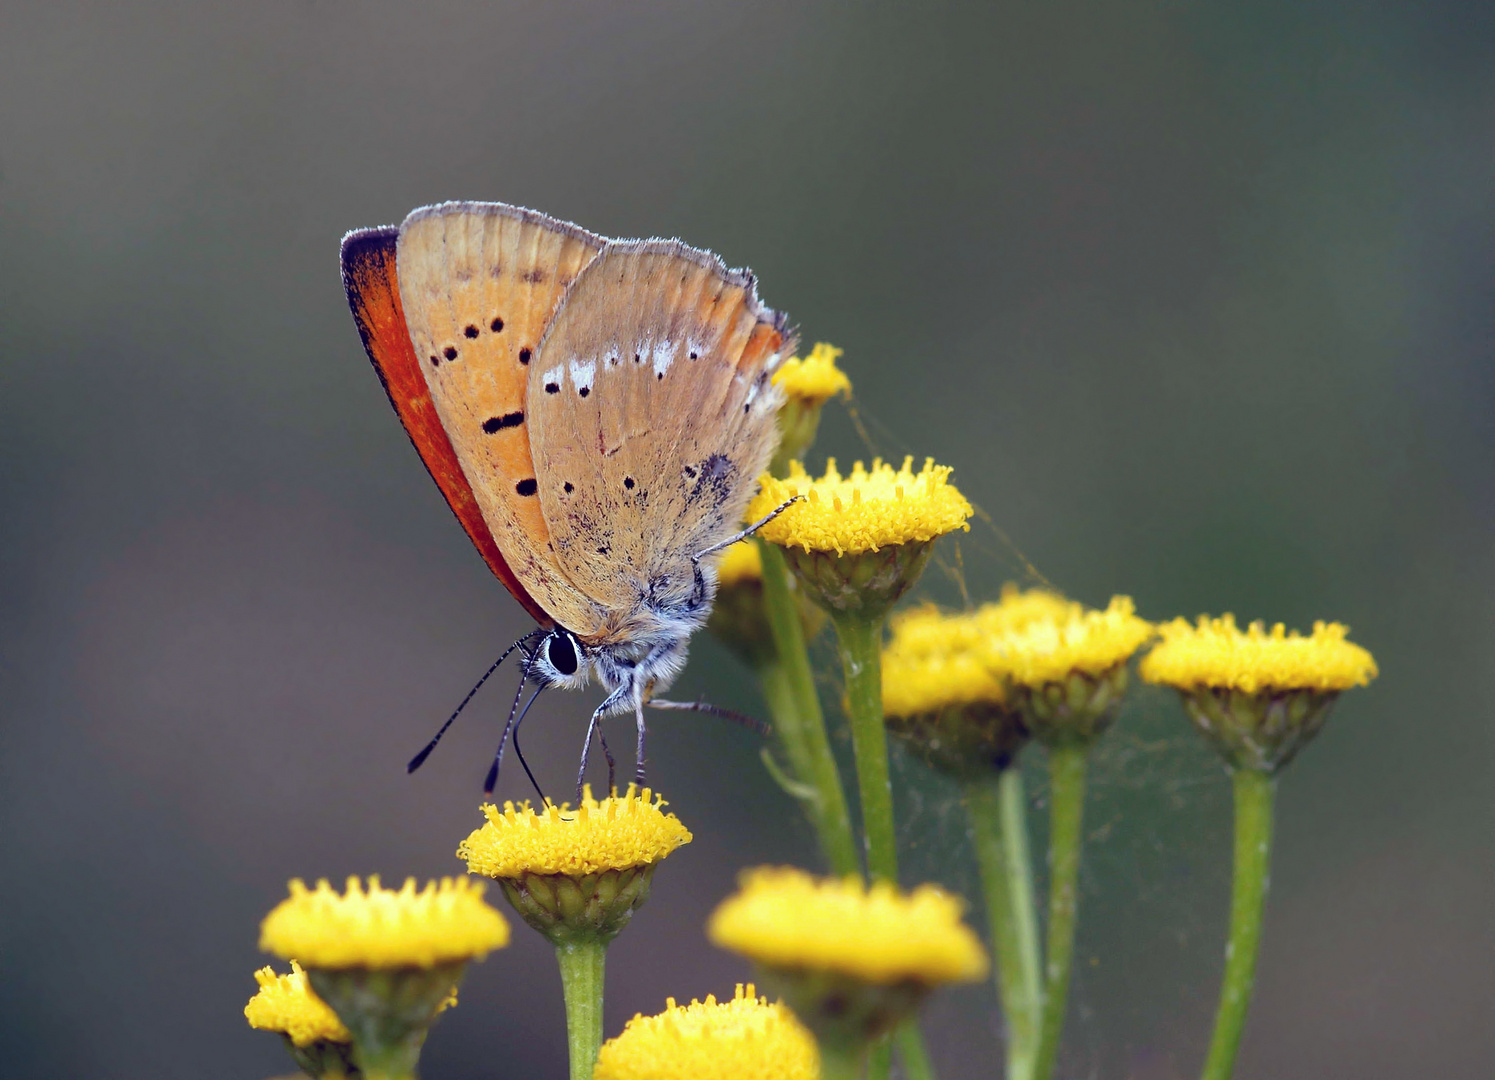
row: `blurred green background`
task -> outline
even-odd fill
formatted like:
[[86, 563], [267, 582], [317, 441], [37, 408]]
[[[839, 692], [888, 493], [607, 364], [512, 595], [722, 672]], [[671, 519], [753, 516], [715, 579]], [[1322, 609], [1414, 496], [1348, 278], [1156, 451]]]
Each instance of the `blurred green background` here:
[[[933, 454], [992, 519], [944, 550], [921, 591], [931, 599], [991, 598], [1004, 579], [1047, 580], [1091, 604], [1128, 592], [1148, 617], [1231, 610], [1243, 619], [1343, 619], [1382, 664], [1379, 682], [1346, 695], [1322, 737], [1286, 772], [1258, 998], [1239, 1077], [1489, 1077], [1495, 1048], [1492, 686], [1495, 600], [1495, 16], [1490, 5], [1271, 3], [870, 4], [303, 2], [0, 3], [0, 1063], [5, 1077], [245, 1078], [288, 1071], [278, 1040], [245, 1026], [258, 922], [293, 876], [453, 874], [508, 692], [487, 694], [419, 775], [402, 765], [525, 619], [473, 552], [411, 450], [363, 355], [337, 279], [339, 236], [450, 197], [526, 203], [609, 235], [678, 235], [759, 271], [764, 299], [845, 352], [871, 447], [832, 405], [816, 455]], [[1229, 786], [1168, 693], [1140, 690], [1094, 770], [1077, 978], [1062, 1074], [1107, 1080], [1195, 1075], [1214, 1005], [1228, 893]], [[728, 993], [744, 967], [706, 944], [699, 928], [743, 864], [814, 860], [810, 835], [762, 771], [753, 737], [719, 722], [656, 717], [651, 774], [698, 838], [659, 872], [653, 899], [611, 953], [607, 1033], [666, 998]], [[521, 929], [513, 947], [475, 968], [424, 1058], [430, 1078], [562, 1076], [564, 1045], [558, 981], [544, 945]], [[902, 763], [907, 872], [969, 890], [973, 878], [954, 792]], [[946, 1080], [997, 1075], [999, 1027], [988, 986], [940, 998], [928, 1026]], [[529, 723], [526, 750], [548, 784], [564, 791], [594, 696], [550, 694]], [[751, 681], [714, 642], [699, 641], [681, 692], [760, 711]], [[819, 642], [833, 716], [837, 679]]]

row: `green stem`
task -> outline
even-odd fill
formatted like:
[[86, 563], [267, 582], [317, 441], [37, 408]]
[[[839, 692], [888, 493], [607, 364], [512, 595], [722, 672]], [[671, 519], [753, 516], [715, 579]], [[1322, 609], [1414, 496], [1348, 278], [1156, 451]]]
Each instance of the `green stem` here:
[[820, 1080], [859, 1080], [864, 1074], [865, 1047], [822, 1041], [819, 1046], [820, 1054]]
[[1230, 1080], [1253, 992], [1267, 886], [1273, 827], [1274, 778], [1268, 773], [1241, 767], [1233, 772], [1235, 815], [1233, 888], [1225, 971], [1212, 1039], [1202, 1076], [1203, 1080]]
[[602, 1043], [603, 1021], [603, 991], [606, 945], [591, 941], [561, 944], [556, 946], [565, 1003], [570, 1064], [570, 1080], [591, 1080], [598, 1052]]
[[1033, 1074], [1036, 1080], [1051, 1080], [1064, 1023], [1072, 964], [1077, 908], [1077, 885], [1082, 843], [1082, 826], [1089, 741], [1067, 741], [1048, 746], [1050, 777], [1050, 830], [1049, 849], [1050, 891], [1044, 996], [1038, 1047]]
[[903, 1071], [908, 1080], [935, 1080], [934, 1070], [920, 1029], [916, 1019], [910, 1017], [895, 1031], [894, 1040], [899, 1057], [903, 1065]]
[[764, 602], [779, 660], [762, 671], [764, 691], [778, 733], [796, 778], [816, 790], [817, 796], [809, 813], [825, 860], [835, 875], [861, 874], [847, 800], [829, 739], [807, 652], [796, 597], [790, 589], [788, 571], [781, 552], [773, 544], [758, 541], [762, 557]]
[[847, 708], [856, 764], [869, 874], [873, 879], [897, 883], [898, 874], [888, 746], [883, 714], [881, 688], [881, 654], [882, 620], [855, 613], [832, 612], [846, 684]]
[[1007, 1023], [1006, 1080], [1030, 1080], [1038, 1038], [1041, 1002], [1038, 940], [1031, 865], [1027, 836], [1026, 805], [1021, 771], [1015, 764], [1000, 771], [995, 777], [983, 777], [966, 784], [966, 803], [984, 892], [996, 962], [995, 973], [1001, 1004]]

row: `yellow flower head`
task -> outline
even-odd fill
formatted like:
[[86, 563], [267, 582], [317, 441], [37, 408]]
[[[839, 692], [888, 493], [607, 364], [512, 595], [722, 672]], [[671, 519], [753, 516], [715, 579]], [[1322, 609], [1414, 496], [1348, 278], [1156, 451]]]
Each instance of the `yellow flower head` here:
[[252, 1028], [283, 1033], [298, 1047], [305, 1047], [316, 1041], [351, 1043], [352, 1035], [331, 1009], [312, 992], [303, 969], [294, 959], [291, 974], [277, 975], [269, 965], [254, 973], [260, 988], [245, 1007], [244, 1013]]
[[1349, 628], [1339, 623], [1316, 622], [1311, 636], [1287, 632], [1280, 622], [1267, 631], [1263, 623], [1254, 621], [1245, 632], [1238, 629], [1231, 614], [1219, 618], [1200, 617], [1196, 627], [1180, 617], [1159, 627], [1162, 640], [1140, 664], [1140, 674], [1148, 681], [1188, 690], [1198, 688], [1236, 689], [1252, 695], [1258, 691], [1291, 690], [1337, 691], [1368, 684], [1379, 672], [1370, 652], [1346, 640]]
[[958, 529], [965, 529], [974, 509], [949, 481], [952, 469], [927, 459], [921, 471], [913, 473], [909, 456], [898, 471], [876, 458], [870, 471], [857, 461], [849, 477], [841, 476], [833, 458], [828, 461], [825, 477], [812, 480], [798, 462], [790, 462], [788, 479], [760, 478], [761, 489], [746, 513], [749, 520], [757, 520], [796, 495], [806, 496], [763, 527], [759, 534], [774, 544], [812, 551], [833, 551], [838, 555], [855, 554], [913, 542], [926, 542]]
[[714, 996], [679, 1007], [672, 997], [663, 1013], [648, 1017], [636, 1014], [620, 1035], [603, 1044], [594, 1071], [595, 1080], [818, 1080], [820, 1059], [814, 1038], [784, 1005], [756, 997], [755, 986], [738, 984], [732, 1001], [718, 1003]]
[[482, 957], [509, 942], [509, 927], [501, 914], [482, 900], [483, 885], [466, 879], [440, 879], [417, 891], [415, 878], [408, 878], [400, 890], [383, 889], [376, 874], [370, 876], [366, 890], [356, 876], [348, 879], [345, 895], [339, 895], [324, 878], [311, 890], [299, 878], [289, 883], [290, 896], [268, 914], [261, 926], [260, 948], [285, 958], [297, 957], [310, 967], [322, 969], [431, 967], [435, 965]]
[[888, 650], [906, 657], [941, 655], [982, 649], [992, 637], [1020, 629], [1032, 622], [1044, 619], [1055, 620], [1080, 610], [1080, 606], [1057, 593], [1043, 589], [1020, 590], [1014, 583], [1004, 584], [999, 601], [986, 603], [971, 611], [951, 613], [928, 604], [895, 613], [889, 620], [890, 639]]
[[781, 387], [789, 398], [818, 406], [836, 394], [849, 394], [851, 390], [850, 379], [836, 366], [836, 361], [845, 351], [826, 343], [817, 343], [807, 358], [794, 357], [785, 362], [771, 377], [772, 383]]
[[722, 552], [716, 567], [719, 588], [725, 589], [737, 584], [761, 582], [762, 576], [761, 552], [757, 544], [750, 541], [741, 541], [728, 547]]
[[1006, 703], [1002, 685], [976, 653], [968, 650], [943, 653], [911, 654], [889, 647], [882, 655], [882, 689], [884, 713], [890, 717], [911, 717], [934, 713], [949, 707], [986, 704], [1001, 705]]
[[1105, 610], [1087, 610], [1077, 603], [1059, 617], [1039, 618], [990, 641], [986, 656], [993, 669], [1020, 685], [1032, 687], [1061, 682], [1074, 672], [1097, 676], [1125, 661], [1155, 632], [1152, 624], [1136, 616], [1132, 599], [1116, 595]]
[[608, 870], [623, 870], [657, 862], [692, 840], [692, 836], [675, 815], [663, 812], [664, 801], [647, 788], [640, 792], [631, 784], [625, 795], [596, 801], [587, 787], [579, 809], [571, 811], [568, 804], [549, 804], [538, 814], [526, 802], [516, 805], [507, 801], [502, 812], [490, 804], [481, 808], [489, 822], [465, 838], [456, 854], [467, 861], [470, 872], [496, 878], [516, 878], [526, 874], [561, 874], [579, 877]]
[[988, 959], [975, 934], [961, 922], [962, 901], [930, 884], [906, 894], [887, 882], [874, 882], [869, 888], [856, 878], [820, 879], [790, 867], [761, 867], [742, 874], [739, 892], [722, 903], [709, 919], [708, 934], [714, 943], [771, 968], [826, 970], [880, 985], [908, 981], [926, 984], [980, 980], [987, 971]]

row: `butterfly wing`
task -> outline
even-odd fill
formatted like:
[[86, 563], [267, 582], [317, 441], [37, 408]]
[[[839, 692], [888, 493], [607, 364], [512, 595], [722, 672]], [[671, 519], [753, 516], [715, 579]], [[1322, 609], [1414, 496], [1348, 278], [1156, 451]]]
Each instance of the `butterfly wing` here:
[[341, 243], [342, 277], [351, 310], [367, 353], [404, 428], [442, 494], [488, 566], [530, 614], [542, 622], [550, 621], [517, 579], [494, 540], [434, 406], [408, 332], [397, 281], [396, 252], [398, 229], [394, 226], [350, 232]]
[[581, 633], [592, 627], [600, 616], [556, 565], [547, 524], [537, 498], [537, 472], [531, 450], [527, 396], [531, 363], [563, 293], [601, 249], [604, 241], [585, 230], [528, 210], [497, 203], [449, 203], [413, 211], [401, 226], [397, 246], [398, 284], [414, 353], [432, 403], [483, 518], [513, 574], [548, 617]]
[[713, 255], [674, 241], [611, 242], [574, 282], [543, 341], [529, 375], [530, 438], [536, 460], [544, 462], [538, 495], [558, 564], [576, 586], [607, 609], [608, 623], [590, 637], [590, 645], [636, 634], [642, 609], [684, 602], [694, 588], [690, 558], [735, 530], [777, 442], [776, 411], [783, 398], [768, 376], [788, 346], [782, 318], [759, 304], [750, 274], [728, 271]]

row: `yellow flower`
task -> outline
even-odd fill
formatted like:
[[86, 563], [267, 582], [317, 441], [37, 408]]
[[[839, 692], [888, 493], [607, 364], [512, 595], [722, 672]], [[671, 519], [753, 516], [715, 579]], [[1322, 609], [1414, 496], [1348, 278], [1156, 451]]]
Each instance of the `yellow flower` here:
[[807, 358], [794, 357], [784, 363], [772, 376], [772, 383], [781, 387], [791, 401], [795, 399], [818, 406], [837, 393], [849, 394], [851, 390], [850, 380], [836, 365], [836, 361], [845, 351], [824, 342], [815, 345]]
[[316, 1041], [350, 1043], [352, 1035], [329, 1006], [319, 999], [310, 988], [305, 974], [299, 963], [293, 960], [291, 974], [277, 975], [269, 965], [254, 973], [260, 989], [245, 1007], [244, 1013], [252, 1028], [285, 1034], [297, 1047], [305, 1047]]
[[716, 569], [719, 589], [727, 589], [736, 584], [759, 582], [762, 578], [762, 566], [760, 550], [756, 544], [750, 541], [743, 541], [732, 545], [724, 550], [719, 559]]
[[623, 1032], [602, 1046], [594, 1071], [594, 1080], [818, 1080], [819, 1060], [814, 1038], [784, 1005], [756, 997], [755, 986], [738, 984], [734, 999], [719, 1004], [713, 996], [681, 1007], [671, 998], [664, 1013], [648, 1017], [637, 1015], [627, 1023]]
[[1368, 684], [1379, 672], [1370, 652], [1346, 640], [1349, 628], [1339, 623], [1316, 622], [1311, 636], [1287, 632], [1280, 622], [1267, 631], [1261, 622], [1253, 622], [1245, 632], [1238, 629], [1232, 614], [1213, 619], [1201, 615], [1197, 627], [1180, 618], [1159, 627], [1162, 640], [1141, 663], [1140, 672], [1145, 680], [1187, 690], [1197, 688], [1235, 689], [1250, 694], [1273, 690], [1337, 691]]
[[1021, 590], [1011, 582], [1003, 586], [999, 601], [986, 603], [969, 612], [947, 613], [930, 603], [895, 613], [889, 620], [890, 640], [887, 650], [908, 657], [983, 649], [991, 637], [1021, 629], [1033, 621], [1060, 619], [1080, 610], [1080, 605], [1046, 589]]
[[911, 717], [934, 713], [946, 708], [984, 704], [1003, 705], [1005, 698], [1001, 683], [975, 652], [969, 650], [914, 655], [889, 647], [882, 655], [882, 690], [884, 713], [890, 717]]
[[979, 980], [987, 972], [988, 959], [975, 934], [961, 922], [962, 901], [932, 885], [923, 885], [906, 895], [884, 881], [867, 886], [855, 877], [822, 880], [792, 868], [761, 867], [742, 874], [740, 891], [717, 907], [707, 926], [712, 942], [771, 968], [828, 971], [879, 985], [908, 981], [928, 985], [946, 982]]
[[1153, 625], [1137, 616], [1131, 598], [1116, 595], [1104, 611], [1086, 610], [1075, 604], [1060, 618], [1038, 618], [991, 641], [987, 656], [994, 669], [1021, 686], [1034, 687], [1061, 682], [1073, 673], [1096, 676], [1124, 662], [1154, 633]]
[[798, 462], [791, 463], [788, 479], [760, 478], [761, 489], [748, 510], [747, 517], [755, 521], [796, 495], [806, 496], [763, 527], [759, 534], [774, 544], [811, 551], [833, 551], [838, 555], [876, 551], [889, 546], [929, 541], [957, 529], [965, 529], [974, 509], [949, 481], [952, 469], [927, 459], [921, 471], [913, 473], [909, 456], [898, 471], [876, 458], [870, 471], [857, 461], [850, 475], [843, 478], [830, 458], [824, 478], [811, 479]]
[[501, 914], [482, 900], [483, 885], [464, 879], [440, 879], [417, 891], [415, 878], [408, 878], [400, 890], [383, 889], [377, 875], [371, 875], [366, 890], [356, 876], [348, 878], [345, 896], [337, 894], [324, 878], [311, 890], [299, 878], [289, 883], [290, 896], [268, 914], [261, 926], [260, 948], [288, 959], [293, 955], [314, 969], [430, 967], [484, 956], [508, 943], [510, 929]]
[[579, 809], [571, 811], [568, 804], [549, 804], [538, 814], [525, 802], [517, 805], [507, 801], [502, 812], [491, 804], [481, 807], [489, 822], [466, 837], [456, 853], [468, 863], [470, 872], [496, 878], [516, 878], [525, 874], [561, 874], [579, 877], [608, 870], [623, 870], [657, 862], [693, 838], [676, 816], [663, 812], [664, 801], [646, 787], [640, 794], [632, 784], [625, 795], [595, 800], [588, 786]]

